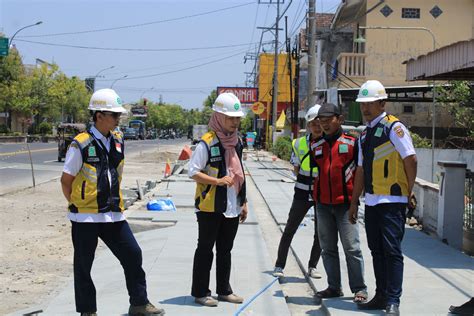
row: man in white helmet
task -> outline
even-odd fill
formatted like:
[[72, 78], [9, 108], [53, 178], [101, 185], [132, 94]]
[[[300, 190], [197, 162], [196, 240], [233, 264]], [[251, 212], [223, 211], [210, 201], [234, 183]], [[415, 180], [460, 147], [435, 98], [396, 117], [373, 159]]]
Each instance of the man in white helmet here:
[[[217, 306], [219, 300], [240, 305], [244, 299], [234, 293], [230, 284], [231, 264], [231, 252], [239, 223], [243, 223], [247, 217], [246, 185], [242, 162], [243, 145], [237, 134], [240, 120], [244, 115], [239, 99], [233, 93], [223, 93], [218, 96], [213, 105], [213, 113], [210, 119], [209, 126], [210, 131], [202, 136], [189, 162], [188, 176], [196, 181], [195, 206], [198, 225], [198, 242], [194, 257], [191, 293], [197, 304], [210, 307]], [[213, 250], [215, 244], [216, 251], [216, 286], [217, 300], [212, 296], [209, 287], [211, 269], [214, 255]]]
[[359, 135], [359, 155], [349, 216], [354, 224], [357, 220], [358, 199], [364, 189], [365, 195], [365, 225], [368, 243], [373, 259], [373, 265], [376, 282], [376, 292], [374, 298], [368, 302], [359, 305], [359, 309], [386, 309], [386, 315], [399, 315], [400, 296], [402, 292], [403, 272], [403, 257], [401, 246], [404, 233], [405, 217], [405, 210], [411, 195], [416, 176], [417, 166], [417, 159], [410, 135], [407, 129], [396, 117], [385, 112], [385, 101], [388, 97], [383, 85], [378, 80], [369, 80], [361, 86], [356, 102], [360, 102], [361, 111], [368, 127]]
[[76, 311], [82, 315], [96, 315], [97, 310], [96, 299], [96, 291], [90, 274], [99, 237], [105, 243], [119, 260], [123, 268], [125, 275], [130, 304], [128, 315], [164, 315], [164, 310], [157, 308], [150, 303], [147, 296], [145, 273], [142, 267], [142, 252], [123, 214], [124, 207], [120, 185], [124, 162], [124, 145], [121, 135], [116, 132], [112, 132], [118, 125], [121, 114], [126, 112], [122, 105], [122, 101], [115, 91], [110, 89], [102, 89], [97, 91], [92, 95], [89, 106], [94, 123], [89, 130], [76, 136], [67, 151], [61, 182], [63, 193], [69, 203], [69, 211], [68, 216], [72, 225], [72, 240], [74, 248], [74, 280]]
[[[294, 167], [294, 173], [297, 177], [294, 189], [294, 195], [287, 222], [278, 247], [278, 254], [274, 270], [273, 275], [277, 277], [284, 277], [283, 271], [285, 267], [288, 253], [292, 240], [299, 226], [310, 208], [315, 206], [312, 196], [314, 179], [318, 176], [318, 169], [313, 165], [310, 153], [310, 143], [322, 135], [322, 131], [317, 116], [321, 105], [317, 104], [309, 109], [305, 117], [309, 131], [307, 135], [301, 137], [293, 140], [292, 145], [293, 149], [290, 161]], [[313, 244], [308, 265], [308, 275], [313, 278], [321, 278], [321, 274], [317, 271], [316, 267], [320, 257], [321, 251], [318, 235], [316, 218], [314, 225], [315, 229]]]

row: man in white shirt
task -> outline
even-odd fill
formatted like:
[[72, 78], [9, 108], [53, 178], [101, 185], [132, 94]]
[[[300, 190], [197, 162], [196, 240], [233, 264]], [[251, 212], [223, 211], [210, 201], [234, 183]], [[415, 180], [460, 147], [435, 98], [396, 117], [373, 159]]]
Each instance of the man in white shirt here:
[[354, 182], [353, 197], [350, 208], [349, 215], [352, 223], [356, 223], [357, 219], [358, 199], [364, 189], [365, 193], [365, 225], [368, 243], [373, 259], [373, 264], [376, 281], [376, 293], [373, 299], [366, 303], [359, 304], [359, 309], [386, 309], [386, 315], [399, 315], [399, 308], [403, 279], [403, 255], [401, 249], [401, 243], [404, 235], [405, 211], [416, 178], [417, 162], [416, 154], [408, 131], [404, 125], [395, 117], [386, 113], [384, 109], [385, 101], [388, 97], [382, 84], [375, 80], [369, 80], [361, 86], [357, 100], [361, 105], [361, 111], [367, 123], [367, 127], [359, 137], [359, 158]]
[[102, 89], [97, 91], [92, 95], [89, 107], [93, 115], [94, 125], [87, 131], [76, 136], [67, 151], [61, 182], [63, 193], [69, 204], [68, 218], [72, 221], [72, 238], [74, 249], [74, 278], [76, 311], [82, 315], [96, 315], [97, 308], [96, 301], [96, 291], [90, 274], [98, 241], [100, 237], [119, 260], [125, 273], [127, 288], [130, 299], [129, 315], [164, 315], [164, 310], [157, 308], [150, 303], [147, 297], [145, 273], [142, 267], [142, 253], [123, 214], [124, 208], [120, 185], [122, 175], [124, 159], [124, 144], [120, 134], [112, 132], [119, 122], [120, 115], [126, 111], [122, 106], [121, 98], [112, 89]]

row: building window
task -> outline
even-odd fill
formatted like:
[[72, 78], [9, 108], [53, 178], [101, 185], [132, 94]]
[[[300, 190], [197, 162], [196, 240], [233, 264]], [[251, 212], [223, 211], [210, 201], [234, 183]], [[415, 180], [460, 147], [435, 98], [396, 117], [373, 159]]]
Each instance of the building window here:
[[414, 106], [412, 105], [403, 105], [403, 113], [412, 114], [414, 113]]
[[402, 18], [413, 19], [419, 19], [420, 17], [420, 9], [418, 8], [402, 8]]
[[387, 17], [394, 11], [387, 5], [386, 5], [379, 11], [386, 17]]
[[435, 18], [439, 17], [443, 12], [436, 4], [430, 11], [430, 14]]

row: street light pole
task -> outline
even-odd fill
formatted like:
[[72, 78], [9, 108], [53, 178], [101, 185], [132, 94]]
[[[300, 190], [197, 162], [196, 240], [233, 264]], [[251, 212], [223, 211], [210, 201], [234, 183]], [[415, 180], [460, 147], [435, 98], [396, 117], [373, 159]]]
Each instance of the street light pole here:
[[154, 87], [152, 87], [152, 88], [144, 90], [140, 96], [139, 100], [141, 100], [143, 96], [146, 92], [154, 90]]
[[125, 75], [121, 77], [114, 80], [111, 85], [110, 88], [111, 90], [113, 87], [113, 86], [116, 82], [125, 78], [129, 76], [127, 75]]
[[106, 68], [105, 68], [99, 71], [94, 77], [94, 78], [98, 78], [100, 74], [101, 73], [107, 70], [112, 69], [116, 66], [111, 66]]
[[[431, 179], [434, 183], [434, 171], [435, 167], [434, 162], [435, 140], [436, 113], [436, 97], [435, 86], [435, 82], [433, 79], [432, 88], [432, 95], [433, 93], [432, 100], [432, 143], [431, 162], [432, 166], [431, 171]], [[433, 51], [436, 50], [436, 39], [434, 33], [430, 29], [423, 27], [408, 27], [386, 26], [360, 26], [359, 29], [379, 29], [386, 30], [384, 29], [395, 30], [419, 30], [428, 32], [431, 36], [433, 41]]]
[[11, 38], [9, 42], [8, 47], [12, 47], [11, 46], [16, 35], [21, 31], [27, 28], [33, 27], [34, 26], [39, 25], [43, 23], [42, 21], [39, 21], [35, 23], [30, 25], [25, 26], [16, 31], [12, 37]]

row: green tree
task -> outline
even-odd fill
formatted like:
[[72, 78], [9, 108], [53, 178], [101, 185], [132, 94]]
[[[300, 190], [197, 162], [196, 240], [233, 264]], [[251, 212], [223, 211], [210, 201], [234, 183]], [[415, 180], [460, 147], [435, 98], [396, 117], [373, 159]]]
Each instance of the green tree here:
[[27, 103], [27, 97], [28, 85], [25, 81], [25, 72], [21, 58], [16, 49], [11, 49], [8, 56], [0, 57], [0, 112], [6, 112], [10, 115], [7, 124], [8, 128], [11, 128], [11, 119], [13, 110], [22, 104]]
[[449, 112], [452, 116], [454, 121], [454, 126], [465, 130], [467, 137], [458, 137], [451, 135], [448, 138], [446, 142], [455, 147], [464, 147], [464, 144], [468, 146], [474, 142], [474, 90], [470, 85], [468, 81], [451, 81], [448, 85], [442, 86], [437, 88], [437, 96], [436, 100], [442, 104]]
[[254, 116], [252, 112], [248, 112], [246, 116], [242, 118], [240, 126], [241, 131], [244, 133], [248, 132], [253, 130], [253, 122]]
[[215, 89], [213, 90], [212, 90], [209, 96], [204, 100], [203, 105], [206, 108], [212, 108], [212, 106], [214, 103], [217, 97], [217, 90]]

